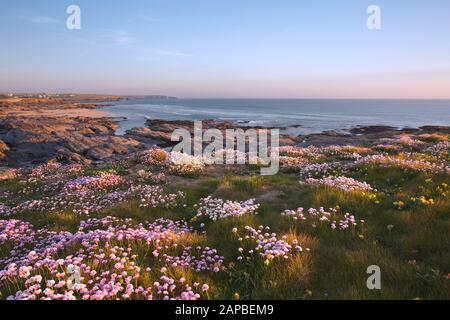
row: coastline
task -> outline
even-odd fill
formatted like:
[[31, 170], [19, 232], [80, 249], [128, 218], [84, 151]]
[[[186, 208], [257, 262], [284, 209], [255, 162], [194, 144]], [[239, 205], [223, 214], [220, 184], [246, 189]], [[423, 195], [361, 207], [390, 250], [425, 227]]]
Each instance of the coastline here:
[[119, 134], [124, 134], [126, 130], [136, 127], [144, 127], [147, 119], [180, 120], [208, 120], [213, 119], [219, 122], [230, 122], [238, 126], [268, 127], [287, 128], [283, 133], [294, 135], [303, 135], [314, 134], [332, 130], [344, 133], [348, 132], [358, 125], [365, 126], [377, 126], [381, 125], [402, 128], [416, 128], [428, 125], [441, 125], [446, 126], [450, 124], [450, 100], [383, 100], [377, 99], [371, 100], [315, 99], [317, 100], [298, 99], [184, 99], [180, 98], [176, 100], [154, 100], [146, 99], [122, 100], [102, 109], [111, 115], [124, 117], [128, 119], [120, 123]]
[[[0, 146], [3, 165], [9, 167], [33, 166], [50, 161], [59, 161], [67, 163], [99, 164], [122, 157], [134, 152], [154, 147], [170, 148], [175, 144], [170, 140], [172, 131], [182, 128], [192, 132], [193, 120], [168, 120], [158, 119], [146, 120], [145, 125], [128, 130], [122, 135], [116, 134], [122, 120], [112, 116], [102, 109], [113, 100], [117, 101], [121, 99], [117, 97], [100, 101], [101, 97], [91, 96], [87, 98], [83, 96], [65, 100], [50, 100], [22, 99], [18, 101], [0, 101]], [[308, 134], [290, 134], [288, 128], [302, 127], [300, 124], [284, 127], [273, 127], [253, 126], [245, 121], [236, 122], [230, 121], [204, 120], [204, 129], [216, 128], [222, 131], [235, 128], [263, 130], [276, 128], [281, 130], [280, 146], [298, 146], [367, 145], [378, 139], [404, 134], [432, 134], [438, 132], [450, 133], [450, 127], [436, 126], [425, 126], [418, 128], [397, 128], [383, 125], [363, 126], [355, 126], [346, 132], [331, 130]]]
[[[6, 251], [7, 257], [20, 257], [30, 272], [24, 275], [16, 274], [14, 268], [2, 267], [13, 283], [24, 283], [23, 278], [42, 277], [44, 285], [56, 278], [52, 272], [42, 273], [42, 260], [28, 262], [28, 256], [50, 251], [56, 254], [41, 256], [55, 266], [72, 264], [74, 241], [83, 245], [89, 241], [89, 255], [111, 249], [110, 242], [131, 257], [153, 256], [152, 260], [139, 258], [138, 284], [152, 292], [153, 286], [167, 271], [180, 272], [180, 283], [184, 286], [189, 276], [196, 276], [215, 295], [206, 295], [204, 299], [228, 299], [236, 294], [253, 299], [293, 299], [304, 294], [311, 299], [324, 297], [312, 294], [327, 292], [327, 299], [372, 298], [357, 274], [365, 274], [366, 267], [383, 258], [383, 269], [393, 274], [406, 274], [401, 283], [385, 281], [383, 295], [385, 299], [444, 298], [449, 297], [448, 276], [448, 240], [450, 127], [431, 126], [401, 129], [384, 126], [359, 126], [346, 133], [327, 131], [315, 134], [283, 137], [277, 174], [261, 175], [263, 164], [209, 164], [202, 158], [170, 152], [159, 147], [169, 143], [170, 133], [177, 128], [192, 130], [192, 121], [147, 120], [146, 126], [129, 131], [123, 136], [117, 136], [118, 120], [108, 117], [89, 117], [87, 112], [97, 111], [98, 105], [88, 105], [86, 109], [68, 102], [48, 105], [44, 102], [31, 106], [21, 105], [0, 108], [0, 155], [3, 159], [0, 169], [0, 214], [7, 233], [12, 230], [13, 241], [28, 241], [25, 251]], [[196, 273], [157, 256], [171, 256], [174, 250], [149, 246], [147, 239], [164, 239], [179, 232], [175, 244], [184, 248], [174, 259], [206, 255]], [[42, 290], [34, 291], [25, 285], [0, 287], [1, 298], [26, 299], [30, 293], [41, 298]], [[116, 267], [117, 259], [100, 265], [89, 260], [81, 250], [75, 256], [99, 274], [125, 268], [125, 264]], [[280, 255], [257, 250], [264, 247], [253, 241], [257, 235], [284, 247]], [[423, 289], [417, 270], [427, 272], [433, 277], [432, 290]], [[204, 123], [205, 128], [233, 129], [235, 124], [209, 120]], [[244, 272], [261, 283], [255, 288], [239, 283]], [[95, 295], [99, 291], [93, 287], [105, 279], [99, 277], [85, 284]], [[84, 299], [86, 293], [76, 290], [71, 297]], [[113, 298], [123, 299], [146, 298], [119, 294]], [[267, 291], [266, 286], [270, 279], [279, 279]], [[333, 278], [324, 278], [320, 270], [326, 270]], [[258, 226], [265, 227], [273, 233], [262, 233]], [[173, 157], [184, 159], [181, 164], [172, 161]], [[249, 232], [248, 241], [238, 240]], [[240, 262], [244, 259], [252, 261], [251, 266]], [[120, 288], [127, 288], [123, 282], [116, 282]], [[61, 237], [55, 247], [55, 236]], [[431, 240], [423, 245], [424, 237]]]

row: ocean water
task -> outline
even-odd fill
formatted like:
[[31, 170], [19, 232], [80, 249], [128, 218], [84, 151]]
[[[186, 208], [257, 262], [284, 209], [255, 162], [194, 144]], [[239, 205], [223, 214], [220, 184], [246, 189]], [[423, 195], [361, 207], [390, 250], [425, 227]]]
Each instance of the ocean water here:
[[358, 125], [387, 125], [401, 128], [406, 127], [419, 127], [425, 125], [437, 125], [450, 126], [450, 100], [317, 100], [295, 99], [189, 99], [167, 100], [137, 99], [139, 100], [125, 100], [116, 102], [114, 106], [107, 106], [102, 109], [113, 117], [124, 117], [128, 119], [120, 122], [121, 126], [117, 133], [122, 134], [128, 129], [144, 126], [146, 119], [187, 120], [198, 120], [213, 119], [221, 121], [229, 121], [257, 126], [279, 126], [284, 127], [298, 126], [287, 131], [294, 134], [305, 134], [321, 132], [328, 130], [345, 131]]

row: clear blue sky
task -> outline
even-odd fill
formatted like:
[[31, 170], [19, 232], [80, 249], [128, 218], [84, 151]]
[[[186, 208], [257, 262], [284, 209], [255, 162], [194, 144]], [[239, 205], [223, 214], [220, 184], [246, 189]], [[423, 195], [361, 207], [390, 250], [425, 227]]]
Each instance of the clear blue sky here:
[[[104, 0], [34, 1], [15, 0], [2, 3], [0, 13], [0, 91], [29, 91], [131, 94], [164, 94], [185, 97], [362, 98], [450, 98], [450, 0], [348, 0], [344, 1], [328, 0], [156, 0], [108, 1]], [[380, 5], [382, 16], [382, 31], [369, 31], [366, 27], [366, 8], [372, 4]], [[65, 27], [67, 16], [66, 9], [71, 3], [81, 6], [82, 30], [70, 31]]]

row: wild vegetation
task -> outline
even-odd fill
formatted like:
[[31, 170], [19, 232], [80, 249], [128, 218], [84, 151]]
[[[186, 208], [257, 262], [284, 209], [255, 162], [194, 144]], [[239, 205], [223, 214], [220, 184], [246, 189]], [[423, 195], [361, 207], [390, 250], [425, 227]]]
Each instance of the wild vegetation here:
[[[198, 158], [151, 149], [99, 167], [50, 163], [31, 169], [16, 170], [13, 176], [0, 183], [0, 299], [407, 299], [450, 299], [450, 136], [443, 134], [428, 135], [403, 135], [390, 139], [381, 139], [370, 146], [280, 147], [281, 171], [275, 176], [260, 176], [258, 166], [232, 166], [206, 165]], [[366, 285], [367, 267], [378, 264], [382, 273], [382, 290], [369, 290]], [[182, 162], [173, 163], [173, 158], [183, 158]]]

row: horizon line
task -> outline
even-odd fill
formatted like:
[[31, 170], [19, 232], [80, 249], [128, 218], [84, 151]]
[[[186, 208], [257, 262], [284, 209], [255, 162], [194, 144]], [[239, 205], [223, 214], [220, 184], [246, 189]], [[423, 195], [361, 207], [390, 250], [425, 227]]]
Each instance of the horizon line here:
[[18, 92], [10, 91], [9, 92], [1, 91], [0, 95], [18, 94], [25, 95], [36, 95], [40, 94], [59, 95], [86, 95], [105, 96], [128, 97], [156, 97], [158, 96], [183, 100], [193, 99], [198, 100], [216, 99], [225, 100], [234, 100], [238, 99], [245, 100], [418, 100], [416, 101], [425, 100], [450, 100], [450, 97], [442, 98], [433, 98], [427, 97], [423, 98], [391, 97], [384, 98], [370, 97], [330, 97], [293, 97], [295, 98], [287, 97], [238, 97], [240, 96], [232, 97], [222, 97], [218, 96], [204, 97], [186, 97], [174, 95], [160, 94], [126, 94], [104, 93], [87, 93], [65, 92], [55, 92], [37, 91], [33, 92], [17, 91]]

